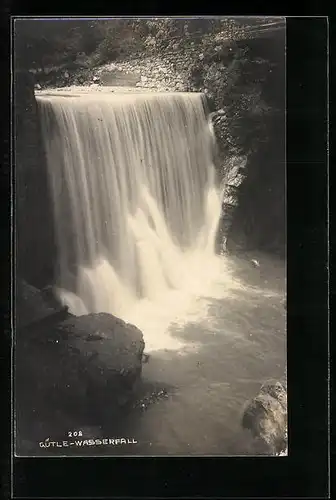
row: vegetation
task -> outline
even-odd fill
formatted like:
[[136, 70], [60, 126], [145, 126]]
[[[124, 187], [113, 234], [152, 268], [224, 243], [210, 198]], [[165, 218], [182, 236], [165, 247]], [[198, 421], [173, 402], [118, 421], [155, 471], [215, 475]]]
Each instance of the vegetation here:
[[[265, 18], [211, 18], [187, 19], [165, 18], [137, 19], [116, 18], [112, 20], [16, 20], [14, 28], [15, 39], [16, 68], [35, 71], [38, 75], [38, 82], [43, 85], [53, 82], [58, 85], [79, 84], [92, 80], [96, 67], [110, 62], [148, 56], [168, 58], [173, 64], [178, 55], [183, 55], [183, 69], [191, 89], [207, 93], [211, 107], [215, 110], [223, 110], [216, 121], [216, 132], [219, 136], [223, 154], [250, 153], [256, 151], [260, 143], [267, 140], [267, 131], [278, 107], [282, 107], [283, 103], [277, 102], [274, 92], [266, 94], [271, 73], [277, 70], [278, 63], [272, 53], [265, 54], [265, 45], [262, 41], [256, 51], [253, 47], [255, 31], [265, 24]], [[272, 25], [272, 19], [267, 18], [267, 26]]]
[[16, 20], [14, 26], [14, 44], [16, 60], [15, 59], [16, 67], [20, 69], [26, 69], [45, 70], [49, 65], [54, 67], [68, 65], [76, 61], [79, 53], [91, 53], [96, 46], [98, 33], [95, 28], [94, 23], [86, 21], [58, 20], [49, 20], [45, 19], [35, 20], [28, 20]]

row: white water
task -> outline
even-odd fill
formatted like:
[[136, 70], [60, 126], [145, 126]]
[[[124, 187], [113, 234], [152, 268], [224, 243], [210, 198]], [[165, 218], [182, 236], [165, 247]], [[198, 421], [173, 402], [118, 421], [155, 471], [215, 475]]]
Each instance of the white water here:
[[215, 183], [215, 171], [212, 162], [213, 139], [206, 118], [201, 94], [146, 94], [110, 95], [92, 94], [79, 97], [39, 96], [38, 100], [55, 213], [55, 222], [59, 255], [59, 279], [57, 285], [59, 296], [73, 314], [79, 315], [91, 312], [109, 312], [137, 325], [144, 332], [147, 350], [165, 348], [179, 349], [182, 345], [168, 335], [169, 325], [190, 315], [201, 314], [199, 297], [214, 294], [214, 285], [222, 275], [220, 293], [223, 293], [224, 262], [214, 255], [216, 233], [221, 211], [221, 194]]

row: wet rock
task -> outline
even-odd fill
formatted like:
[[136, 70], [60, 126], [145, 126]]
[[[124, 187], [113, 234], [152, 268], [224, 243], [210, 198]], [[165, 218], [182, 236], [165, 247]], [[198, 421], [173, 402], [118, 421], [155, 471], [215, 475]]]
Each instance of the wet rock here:
[[260, 392], [262, 394], [267, 394], [276, 399], [282, 405], [286, 412], [287, 410], [287, 393], [285, 388], [283, 384], [278, 381], [274, 380], [272, 380], [265, 382], [262, 386]]
[[135, 402], [134, 407], [143, 411], [147, 410], [150, 406], [162, 400], [167, 399], [169, 398], [169, 394], [165, 388], [161, 388], [163, 389], [155, 390], [151, 391], [150, 393], [143, 396], [140, 400]]
[[260, 267], [260, 264], [258, 260], [254, 259], [252, 259], [251, 262], [252, 266], [257, 268]]
[[143, 363], [147, 363], [149, 361], [150, 355], [145, 353], [143, 353], [142, 359]]
[[68, 350], [78, 354], [80, 360], [84, 360], [89, 362], [86, 367], [88, 371], [93, 392], [98, 387], [105, 389], [106, 384], [110, 385], [116, 392], [111, 392], [111, 397], [116, 396], [125, 389], [132, 389], [133, 385], [140, 376], [142, 367], [142, 356], [144, 348], [143, 333], [135, 327], [112, 315], [101, 313], [76, 317], [72, 317], [58, 325], [56, 334], [65, 339]]
[[[244, 171], [247, 161], [246, 157], [234, 156], [224, 162], [221, 168], [222, 181], [223, 195], [222, 212], [218, 235], [220, 241], [226, 240], [228, 239], [233, 222], [235, 213], [239, 203], [239, 188], [245, 178], [245, 171]], [[213, 120], [213, 116], [209, 118]], [[215, 127], [215, 134], [217, 132]]]
[[256, 446], [264, 450], [264, 454], [277, 455], [286, 450], [287, 446], [287, 396], [286, 391], [280, 382], [274, 381], [269, 381], [262, 386], [260, 392], [257, 396], [247, 403], [243, 413], [242, 422], [242, 426], [250, 431], [256, 442]]

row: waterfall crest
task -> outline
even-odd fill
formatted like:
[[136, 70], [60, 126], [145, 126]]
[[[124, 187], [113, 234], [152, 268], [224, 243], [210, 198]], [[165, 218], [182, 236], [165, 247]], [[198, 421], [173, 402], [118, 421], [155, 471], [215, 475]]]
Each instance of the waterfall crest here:
[[202, 94], [148, 94], [104, 95], [98, 94], [71, 97], [43, 95], [37, 97], [54, 207], [59, 259], [58, 281], [57, 285], [62, 301], [68, 305], [72, 313], [78, 315], [90, 312], [108, 312], [126, 319], [134, 319], [130, 312], [141, 301], [153, 302], [162, 300], [168, 290], [198, 292], [208, 277], [210, 264], [215, 257], [214, 246], [221, 209], [221, 197], [216, 185], [212, 154], [213, 138], [208, 127]]

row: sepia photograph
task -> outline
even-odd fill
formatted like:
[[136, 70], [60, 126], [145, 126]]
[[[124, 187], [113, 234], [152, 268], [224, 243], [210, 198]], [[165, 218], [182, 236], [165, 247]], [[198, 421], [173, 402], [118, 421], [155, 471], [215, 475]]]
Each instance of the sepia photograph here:
[[12, 155], [14, 186], [14, 244], [13, 421], [14, 454], [18, 457], [127, 456], [287, 456], [286, 213], [286, 19], [282, 17], [203, 17], [15, 18], [12, 25], [12, 62], [13, 128]]

